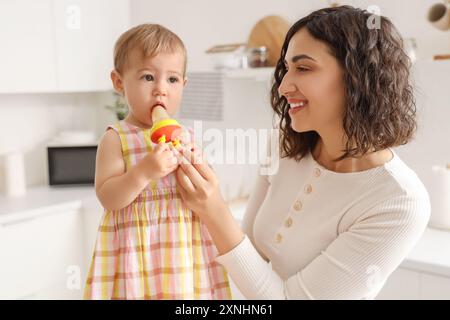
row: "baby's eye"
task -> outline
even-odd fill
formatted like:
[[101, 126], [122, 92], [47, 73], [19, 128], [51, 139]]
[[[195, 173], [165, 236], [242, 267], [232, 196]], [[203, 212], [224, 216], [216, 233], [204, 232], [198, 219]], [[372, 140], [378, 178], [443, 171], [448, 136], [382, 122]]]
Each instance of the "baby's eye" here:
[[176, 77], [170, 77], [169, 80], [170, 83], [175, 83], [179, 81], [180, 80]]
[[151, 74], [147, 74], [142, 77], [142, 78], [146, 80], [147, 81], [153, 81], [154, 79], [152, 75]]

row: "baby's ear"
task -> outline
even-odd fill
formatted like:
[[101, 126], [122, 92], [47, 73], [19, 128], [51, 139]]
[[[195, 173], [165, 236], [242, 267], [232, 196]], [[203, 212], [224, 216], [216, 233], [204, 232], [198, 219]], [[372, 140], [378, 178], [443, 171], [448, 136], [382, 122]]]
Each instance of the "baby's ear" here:
[[187, 83], [188, 78], [186, 76], [184, 79], [183, 85], [184, 87]]
[[124, 91], [123, 87], [123, 83], [122, 78], [120, 74], [116, 69], [112, 70], [110, 75], [114, 89], [116, 90], [116, 92], [123, 95]]

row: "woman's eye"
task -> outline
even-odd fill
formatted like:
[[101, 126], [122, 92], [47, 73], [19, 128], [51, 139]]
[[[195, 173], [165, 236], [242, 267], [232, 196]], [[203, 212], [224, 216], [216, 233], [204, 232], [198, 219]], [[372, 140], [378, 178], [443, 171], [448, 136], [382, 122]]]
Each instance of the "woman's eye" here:
[[179, 81], [180, 80], [176, 77], [170, 77], [169, 80], [170, 83], [175, 83]]
[[301, 72], [309, 71], [310, 69], [303, 67], [297, 67], [297, 70]]
[[148, 74], [144, 75], [143, 78], [147, 81], [153, 81], [154, 79], [152, 75]]

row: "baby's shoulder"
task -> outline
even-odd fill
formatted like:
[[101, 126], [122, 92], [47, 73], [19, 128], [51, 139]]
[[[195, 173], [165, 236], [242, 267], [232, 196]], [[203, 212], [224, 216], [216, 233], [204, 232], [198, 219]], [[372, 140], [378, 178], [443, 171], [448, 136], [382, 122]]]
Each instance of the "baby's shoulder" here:
[[121, 143], [120, 138], [117, 132], [111, 128], [108, 128], [104, 133], [100, 139], [98, 147], [98, 152], [105, 151], [112, 152], [117, 151], [121, 151]]

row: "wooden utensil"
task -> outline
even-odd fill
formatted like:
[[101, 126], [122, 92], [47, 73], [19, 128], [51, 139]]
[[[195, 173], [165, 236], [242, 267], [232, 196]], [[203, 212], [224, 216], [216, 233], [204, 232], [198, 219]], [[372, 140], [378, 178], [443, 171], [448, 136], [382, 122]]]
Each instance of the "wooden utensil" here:
[[253, 47], [257, 47], [264, 46], [268, 48], [268, 66], [275, 66], [279, 58], [281, 50], [286, 34], [289, 29], [290, 25], [288, 21], [281, 17], [272, 15], [271, 16], [267, 16], [258, 21], [251, 31], [248, 41], [247, 45], [249, 48]]
[[450, 59], [450, 54], [442, 54], [440, 55], [434, 55], [433, 58], [435, 60], [446, 60]]

